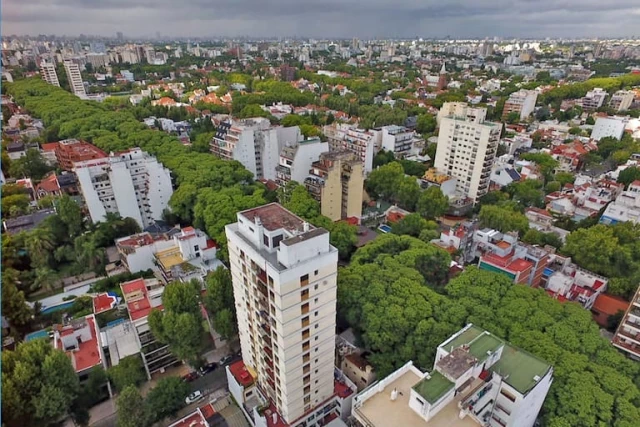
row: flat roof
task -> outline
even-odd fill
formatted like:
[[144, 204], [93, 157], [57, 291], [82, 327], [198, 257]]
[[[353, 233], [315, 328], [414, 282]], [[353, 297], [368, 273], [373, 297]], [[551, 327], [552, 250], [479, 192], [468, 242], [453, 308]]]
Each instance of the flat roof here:
[[[141, 278], [128, 282], [122, 283], [120, 286], [122, 290], [124, 299], [125, 299], [131, 320], [137, 320], [146, 317], [152, 309], [149, 299], [145, 279]], [[127, 299], [127, 295], [131, 294], [136, 292], [136, 298], [131, 298]], [[162, 305], [157, 307], [157, 309], [162, 310]]]
[[440, 346], [449, 352], [453, 349], [469, 343], [475, 338], [481, 335], [484, 331], [484, 330], [474, 325], [473, 325], [460, 334], [452, 340]]
[[254, 379], [252, 375], [246, 367], [243, 361], [240, 360], [229, 365], [229, 370], [237, 382], [244, 387], [248, 387], [254, 383]]
[[413, 389], [428, 402], [431, 404], [435, 403], [444, 395], [453, 388], [455, 384], [446, 378], [440, 373], [438, 371], [434, 371], [414, 386]]
[[[239, 214], [248, 220], [255, 223], [255, 219], [259, 219], [265, 229], [269, 231], [274, 231], [280, 229], [284, 229], [290, 232], [298, 231], [302, 231], [305, 221], [277, 203], [271, 203], [258, 207], [240, 212]], [[310, 229], [314, 228], [311, 224]]]
[[178, 246], [174, 246], [157, 252], [155, 256], [159, 262], [165, 270], [170, 270], [171, 268], [184, 262], [182, 255]]
[[96, 295], [93, 299], [94, 314], [98, 314], [112, 309], [117, 305], [118, 299], [117, 295], [111, 292], [107, 292]]
[[499, 374], [505, 382], [524, 395], [538, 383], [533, 377], [544, 377], [550, 368], [550, 365], [546, 362], [527, 352], [507, 344], [504, 348], [500, 360], [489, 369]]
[[494, 352], [504, 345], [504, 341], [496, 337], [488, 332], [485, 332], [473, 340], [469, 345], [469, 353], [481, 361], [487, 358], [487, 351]]
[[[451, 402], [441, 409], [432, 419], [427, 422], [408, 406], [412, 388], [423, 379], [410, 369], [383, 388], [381, 392], [377, 393], [365, 401], [361, 407], [355, 409], [356, 414], [361, 415], [371, 427], [405, 426], [410, 427], [418, 426], [439, 427], [478, 427], [477, 423], [467, 416], [463, 419], [459, 419], [458, 401], [466, 395], [461, 393]], [[390, 395], [395, 388], [399, 392], [396, 400], [391, 402]]]

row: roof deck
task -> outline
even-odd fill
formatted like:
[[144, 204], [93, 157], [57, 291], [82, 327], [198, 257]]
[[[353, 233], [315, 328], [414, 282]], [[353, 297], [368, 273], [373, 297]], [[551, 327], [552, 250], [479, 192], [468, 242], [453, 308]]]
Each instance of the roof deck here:
[[525, 351], [505, 344], [500, 360], [489, 369], [495, 372], [501, 376], [505, 382], [524, 395], [535, 386], [537, 382], [536, 377], [542, 378], [546, 375], [550, 368], [548, 363]]
[[433, 371], [428, 378], [425, 378], [415, 385], [413, 387], [414, 390], [423, 397], [424, 397], [427, 402], [434, 404], [454, 387], [454, 383], [450, 381], [437, 371]]
[[277, 203], [271, 203], [266, 205], [240, 212], [239, 215], [254, 223], [258, 218], [263, 226], [267, 231], [275, 231], [279, 229], [284, 229], [290, 232], [302, 231], [305, 221], [292, 213]]
[[[440, 410], [434, 418], [427, 422], [408, 406], [412, 388], [423, 380], [412, 370], [408, 370], [385, 387], [383, 391], [378, 393], [366, 400], [362, 406], [356, 409], [356, 415], [363, 418], [373, 427], [405, 426], [410, 427], [418, 426], [435, 427], [475, 427], [479, 426], [469, 416], [461, 420], [458, 416], [459, 412], [458, 402], [465, 394], [460, 394], [450, 403]], [[390, 396], [393, 389], [398, 390], [398, 396], [395, 401], [391, 401]], [[443, 385], [437, 379], [438, 385]]]

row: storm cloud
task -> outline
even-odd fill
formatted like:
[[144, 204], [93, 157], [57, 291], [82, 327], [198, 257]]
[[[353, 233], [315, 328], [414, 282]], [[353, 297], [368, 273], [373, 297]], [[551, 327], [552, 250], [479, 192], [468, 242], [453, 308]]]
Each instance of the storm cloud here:
[[53, 34], [62, 35], [95, 34], [113, 36], [118, 30], [131, 37], [156, 35], [205, 37], [214, 36], [253, 36], [258, 37], [285, 36], [382, 38], [389, 37], [453, 37], [462, 38], [495, 36], [536, 37], [619, 37], [640, 35], [640, 1], [635, 0], [405, 0], [139, 0], [2, 0], [2, 34]]

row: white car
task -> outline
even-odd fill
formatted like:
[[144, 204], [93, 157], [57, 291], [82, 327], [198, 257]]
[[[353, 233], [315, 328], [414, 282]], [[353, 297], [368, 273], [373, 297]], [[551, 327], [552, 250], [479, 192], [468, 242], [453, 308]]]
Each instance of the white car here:
[[201, 392], [200, 391], [196, 391], [192, 393], [185, 399], [186, 404], [188, 405], [197, 401], [203, 398], [203, 396]]

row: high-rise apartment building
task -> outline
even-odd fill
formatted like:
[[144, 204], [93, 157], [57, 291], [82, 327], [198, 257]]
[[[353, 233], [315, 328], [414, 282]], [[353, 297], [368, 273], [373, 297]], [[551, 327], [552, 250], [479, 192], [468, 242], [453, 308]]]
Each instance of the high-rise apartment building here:
[[538, 93], [534, 90], [525, 90], [523, 89], [511, 94], [505, 103], [502, 115], [503, 119], [504, 119], [512, 112], [518, 113], [521, 121], [526, 118], [534, 111]]
[[162, 219], [163, 210], [167, 208], [169, 200], [173, 192], [170, 171], [158, 162], [156, 158], [142, 151], [138, 147], [127, 151], [112, 154], [107, 158], [85, 161], [74, 163], [74, 170], [78, 178], [82, 193], [93, 222], [102, 221], [107, 213], [117, 213], [123, 217], [131, 217], [144, 229], [156, 221]]
[[64, 60], [64, 67], [66, 72], [69, 85], [73, 94], [81, 98], [86, 98], [86, 93], [79, 66], [71, 60]]
[[458, 182], [455, 189], [475, 201], [488, 192], [492, 165], [496, 156], [502, 125], [485, 120], [486, 114], [486, 109], [477, 108], [471, 109], [473, 113], [463, 108], [456, 108], [453, 114], [445, 116], [441, 120], [434, 167], [440, 172], [456, 178]]
[[475, 121], [480, 118], [483, 121], [486, 117], [486, 109], [479, 107], [470, 107], [466, 102], [445, 102], [439, 111], [436, 117], [437, 124], [440, 125], [443, 118], [451, 116], [460, 117], [470, 121]]
[[226, 226], [229, 251], [229, 258], [243, 359], [245, 365], [257, 380], [260, 391], [273, 405], [278, 414], [267, 413], [270, 423], [272, 415], [277, 422], [283, 420], [286, 424], [267, 424], [280, 426], [291, 425], [314, 408], [319, 409], [335, 394], [334, 373], [338, 251], [329, 243], [329, 231], [314, 227], [276, 203], [237, 213], [237, 222]]
[[361, 219], [364, 185], [364, 175], [363, 166], [358, 156], [349, 150], [323, 153], [318, 161], [313, 163], [309, 174], [304, 183], [314, 199], [320, 202], [322, 214], [334, 221], [350, 218]]
[[329, 151], [329, 144], [320, 140], [318, 137], [313, 137], [292, 146], [287, 146], [281, 150], [279, 164], [276, 168], [276, 183], [282, 187], [288, 182], [293, 180], [302, 183], [309, 174], [312, 164], [319, 160], [321, 154]]
[[287, 145], [293, 146], [303, 139], [297, 126], [292, 127], [272, 126], [269, 120], [265, 118], [252, 118], [239, 121], [230, 121], [222, 122], [218, 125], [216, 133], [210, 144], [211, 153], [223, 159], [230, 160], [237, 160], [253, 173], [256, 179], [276, 180], [276, 168], [280, 162], [280, 154], [283, 148]]
[[640, 360], [640, 287], [639, 287], [632, 299], [630, 304], [616, 332], [612, 341], [613, 345], [626, 353], [633, 359]]
[[40, 73], [43, 80], [49, 84], [55, 86], [60, 87], [60, 85], [56, 71], [55, 64], [49, 62], [43, 61], [40, 66]]
[[393, 152], [396, 158], [402, 158], [411, 155], [418, 154], [420, 150], [424, 145], [424, 139], [414, 131], [402, 126], [390, 125], [380, 128], [382, 133], [381, 138], [381, 148], [387, 151]]
[[343, 123], [335, 123], [324, 126], [323, 133], [327, 136], [330, 148], [334, 151], [348, 150], [353, 152], [359, 156], [363, 164], [365, 172], [368, 174], [373, 168], [373, 160], [375, 153], [381, 148], [382, 134], [382, 130], [368, 130], [360, 129], [352, 125]]
[[619, 90], [614, 93], [610, 99], [609, 106], [617, 112], [625, 111], [629, 109], [633, 102], [635, 97], [635, 91], [629, 91]]

